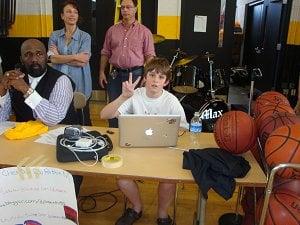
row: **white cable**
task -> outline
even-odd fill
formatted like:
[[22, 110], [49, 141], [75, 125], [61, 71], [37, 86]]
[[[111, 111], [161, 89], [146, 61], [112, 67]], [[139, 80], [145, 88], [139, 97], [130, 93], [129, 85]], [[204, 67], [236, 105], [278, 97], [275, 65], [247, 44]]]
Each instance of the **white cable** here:
[[80, 159], [75, 152], [69, 149], [75, 156], [78, 161], [82, 164], [86, 166], [91, 167], [97, 164], [99, 160], [97, 152], [95, 150], [95, 156], [94, 159], [95, 157], [95, 162], [91, 164], [85, 163], [84, 161], [80, 160]]
[[[106, 139], [101, 136], [97, 137], [95, 137], [88, 133], [84, 132], [81, 134], [86, 136], [84, 138], [92, 140], [92, 144], [88, 147], [79, 147], [75, 145], [75, 141], [64, 138], [63, 137], [60, 141], [60, 145], [61, 145], [72, 152], [75, 156], [78, 161], [82, 164], [90, 167], [95, 165], [98, 163], [99, 159], [98, 153], [96, 151], [104, 149], [108, 144]], [[93, 152], [95, 153], [95, 157], [94, 157], [96, 161], [94, 163], [90, 164], [84, 162], [80, 159], [76, 153], [77, 152]], [[97, 145], [100, 147], [95, 148], [93, 148], [97, 146]], [[65, 143], [68, 142], [70, 143]]]

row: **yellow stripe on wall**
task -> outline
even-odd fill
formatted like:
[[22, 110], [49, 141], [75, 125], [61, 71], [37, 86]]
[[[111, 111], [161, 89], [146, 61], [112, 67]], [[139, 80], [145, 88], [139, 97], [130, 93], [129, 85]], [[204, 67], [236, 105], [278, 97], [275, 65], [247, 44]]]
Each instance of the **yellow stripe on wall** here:
[[9, 32], [9, 37], [49, 37], [51, 33], [53, 30], [53, 19], [52, 15], [16, 15], [16, 19], [15, 22]]
[[166, 39], [179, 39], [180, 37], [180, 26], [181, 6], [181, 0], [158, 0], [158, 5], [157, 26], [157, 32], [159, 35], [163, 35]]
[[287, 43], [291, 45], [300, 45], [300, 0], [293, 0], [291, 13], [290, 18], [289, 28], [288, 33], [288, 38]]
[[158, 16], [157, 25], [157, 32], [158, 34], [163, 36], [167, 39], [179, 39], [180, 37], [180, 16]]
[[288, 34], [288, 38], [287, 43], [291, 45], [300, 45], [300, 21], [290, 21]]

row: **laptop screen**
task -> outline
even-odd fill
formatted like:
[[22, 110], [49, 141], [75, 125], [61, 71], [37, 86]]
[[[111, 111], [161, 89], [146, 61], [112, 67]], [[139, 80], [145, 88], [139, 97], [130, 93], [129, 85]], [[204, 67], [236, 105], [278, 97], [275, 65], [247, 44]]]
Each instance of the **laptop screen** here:
[[159, 147], [176, 146], [178, 137], [178, 131], [180, 123], [180, 115], [145, 115], [131, 114], [129, 115], [121, 115], [118, 117], [119, 125], [119, 142], [121, 147]]

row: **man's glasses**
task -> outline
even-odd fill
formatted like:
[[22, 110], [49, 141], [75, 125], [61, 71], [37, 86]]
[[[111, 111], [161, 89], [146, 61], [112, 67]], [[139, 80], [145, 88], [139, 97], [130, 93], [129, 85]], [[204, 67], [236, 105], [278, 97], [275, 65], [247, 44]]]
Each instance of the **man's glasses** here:
[[128, 9], [129, 10], [135, 8], [135, 6], [127, 5], [121, 5], [120, 9], [121, 7], [121, 10]]

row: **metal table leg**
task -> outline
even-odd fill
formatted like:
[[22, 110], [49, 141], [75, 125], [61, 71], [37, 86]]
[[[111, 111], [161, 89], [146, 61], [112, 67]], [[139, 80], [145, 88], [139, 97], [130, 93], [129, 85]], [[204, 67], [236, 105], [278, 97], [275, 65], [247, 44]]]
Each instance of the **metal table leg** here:
[[199, 189], [198, 191], [198, 201], [197, 205], [196, 220], [194, 221], [194, 225], [204, 225], [205, 223], [205, 214], [207, 199], [206, 200]]

